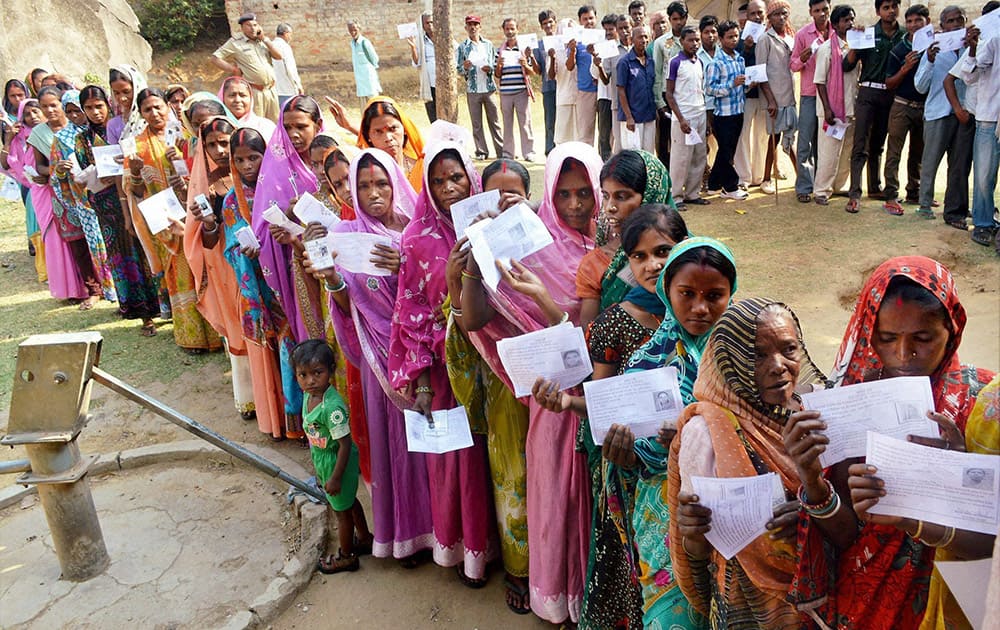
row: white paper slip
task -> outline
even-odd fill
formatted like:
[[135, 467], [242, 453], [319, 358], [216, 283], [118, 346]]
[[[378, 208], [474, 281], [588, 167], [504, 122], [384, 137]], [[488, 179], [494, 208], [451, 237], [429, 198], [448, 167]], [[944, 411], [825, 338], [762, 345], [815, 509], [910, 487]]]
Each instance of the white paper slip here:
[[735, 478], [691, 477], [694, 494], [698, 496], [700, 504], [712, 510], [710, 531], [704, 536], [728, 561], [766, 531], [766, 524], [773, 516], [773, 504], [774, 472], [763, 475]]
[[329, 231], [342, 220], [319, 200], [309, 193], [303, 193], [293, 208], [293, 213], [300, 221], [304, 225], [315, 222], [320, 223]]
[[747, 21], [744, 26], [740, 39], [745, 41], [748, 37], [752, 38], [755, 43], [759, 41], [760, 37], [763, 36], [766, 31], [766, 27], [762, 24], [750, 21]]
[[460, 406], [449, 410], [432, 411], [433, 424], [423, 414], [412, 410], [404, 410], [404, 417], [408, 452], [440, 454], [467, 448], [474, 444], [465, 407]]
[[689, 133], [685, 134], [685, 145], [689, 146], [693, 146], [698, 145], [702, 143], [702, 140], [696, 129], [692, 129]]
[[454, 203], [451, 207], [451, 215], [457, 238], [461, 239], [465, 234], [467, 227], [471, 224], [473, 219], [483, 213], [489, 211], [498, 212], [501, 191], [495, 189], [475, 195]]
[[261, 245], [252, 228], [248, 226], [244, 226], [235, 232], [235, 235], [240, 245], [247, 248], [260, 250]]
[[545, 247], [553, 242], [550, 232], [535, 212], [522, 202], [495, 217], [486, 219], [466, 228], [466, 233], [472, 246], [472, 253], [479, 267], [484, 282], [490, 289], [497, 291], [501, 277], [494, 261], [499, 261], [508, 268], [512, 259], [519, 260]]
[[0, 175], [0, 199], [3, 199], [11, 201], [19, 201], [21, 200], [19, 183], [14, 178], [8, 175]]
[[336, 254], [334, 263], [338, 266], [350, 272], [375, 276], [384, 276], [391, 275], [390, 271], [376, 266], [371, 262], [372, 252], [376, 244], [392, 247], [392, 239], [387, 236], [363, 233], [331, 233], [326, 236], [332, 254]]
[[330, 247], [326, 237], [303, 242], [310, 261], [312, 265], [315, 269], [328, 269], [334, 266], [334, 260], [331, 254]]
[[119, 141], [119, 146], [125, 156], [131, 157], [136, 155], [137, 151], [137, 145], [134, 137], [127, 138], [121, 138]]
[[70, 173], [75, 176], [80, 175], [82, 171], [79, 161], [75, 152], [69, 155], [69, 160], [71, 164], [70, 169]]
[[536, 33], [527, 33], [525, 34], [521, 34], [516, 37], [517, 46], [522, 51], [528, 48], [532, 49], [537, 48], [538, 40]]
[[1000, 36], [1000, 8], [998, 8], [972, 21], [979, 29], [981, 33], [980, 38], [981, 43], [994, 37]]
[[492, 66], [493, 60], [489, 59], [486, 53], [475, 48], [468, 57], [474, 68], [481, 69], [485, 66]]
[[675, 428], [677, 418], [684, 407], [679, 388], [676, 367], [664, 367], [656, 369], [634, 372], [603, 379], [585, 382], [583, 386], [591, 432], [595, 444], [601, 445], [611, 425], [616, 423], [629, 426], [635, 437], [655, 437], [661, 427]]
[[600, 57], [602, 61], [612, 59], [619, 56], [618, 40], [602, 40], [594, 45], [594, 54]]
[[547, 55], [549, 50], [561, 51], [565, 46], [569, 39], [564, 39], [564, 37], [560, 35], [544, 36], [543, 38], [542, 43]]
[[997, 486], [1000, 481], [1000, 457], [989, 455], [939, 449], [892, 438], [870, 431], [867, 435], [866, 463], [877, 467], [876, 476], [883, 481], [886, 494], [870, 509], [869, 513], [906, 517], [952, 527], [994, 535], [1000, 524], [1000, 493]]
[[811, 44], [810, 46], [812, 54], [815, 54], [818, 49], [823, 43], [822, 39], [817, 37]]
[[568, 322], [555, 326], [498, 341], [497, 350], [504, 367], [514, 387], [514, 394], [519, 397], [530, 395], [532, 387], [539, 377], [557, 382], [563, 390], [581, 383], [593, 370], [582, 329]]
[[934, 25], [929, 24], [913, 33], [912, 50], [916, 52], [922, 52], [930, 47], [934, 40]]
[[262, 217], [271, 224], [282, 228], [289, 232], [292, 236], [300, 236], [305, 232], [304, 228], [296, 223], [290, 220], [280, 208], [274, 202], [262, 213]]
[[29, 164], [23, 167], [23, 172], [31, 178], [39, 177], [39, 173], [34, 166]]
[[94, 146], [92, 149], [98, 177], [120, 176], [124, 174], [123, 164], [115, 161], [115, 157], [123, 157], [123, 153], [120, 145], [105, 145], [101, 146]]
[[580, 36], [577, 41], [585, 45], [595, 45], [602, 41], [605, 41], [606, 35], [603, 28], [597, 29], [599, 28], [583, 28]]
[[164, 142], [169, 147], [175, 147], [177, 143], [183, 136], [183, 129], [180, 122], [175, 119], [168, 121], [166, 127], [164, 134]]
[[522, 53], [516, 50], [503, 50], [501, 53], [501, 58], [504, 66], [516, 66], [520, 64], [520, 60], [522, 57]]
[[864, 456], [867, 445], [867, 432], [871, 431], [905, 440], [907, 435], [939, 437], [938, 424], [926, 417], [926, 412], [935, 409], [929, 377], [918, 377], [900, 377], [862, 383], [802, 394], [802, 405], [806, 409], [819, 411], [827, 427], [824, 433], [830, 439], [825, 452], [820, 455], [820, 463], [825, 468], [849, 458]]
[[984, 627], [987, 612], [986, 608], [987, 594], [991, 579], [992, 558], [986, 558], [970, 561], [946, 561], [935, 558], [934, 567], [939, 572], [973, 628], [980, 629]]
[[632, 271], [630, 266], [626, 265], [616, 274], [618, 278], [624, 282], [630, 287], [634, 287], [638, 286], [638, 283], [633, 272]]
[[182, 222], [186, 217], [186, 210], [180, 202], [172, 188], [169, 187], [139, 202], [138, 206], [144, 218], [151, 233], [156, 234], [169, 228], [170, 224], [169, 219], [175, 219]]
[[581, 26], [571, 26], [564, 29], [562, 34], [565, 44], [572, 40], [575, 40], [577, 44], [582, 43], [583, 32], [585, 29]]
[[190, 177], [190, 172], [185, 161], [183, 160], [172, 160], [171, 162], [177, 175], [181, 177]]
[[938, 47], [940, 52], [959, 50], [963, 48], [967, 30], [963, 28], [955, 31], [937, 33], [935, 36], [935, 43]]
[[759, 64], [746, 67], [746, 83], [756, 83], [758, 84], [767, 82], [768, 80], [766, 72], [766, 64]]
[[419, 33], [418, 26], [414, 21], [414, 23], [398, 24], [396, 27], [399, 40], [400, 39], [417, 38]]
[[845, 137], [848, 126], [847, 122], [840, 121], [835, 119], [835, 123], [832, 125], [827, 125], [825, 132], [826, 135], [835, 139], [841, 140]]
[[853, 29], [847, 30], [847, 41], [851, 49], [855, 50], [870, 49], [875, 47], [875, 31], [874, 26], [865, 28], [863, 31]]

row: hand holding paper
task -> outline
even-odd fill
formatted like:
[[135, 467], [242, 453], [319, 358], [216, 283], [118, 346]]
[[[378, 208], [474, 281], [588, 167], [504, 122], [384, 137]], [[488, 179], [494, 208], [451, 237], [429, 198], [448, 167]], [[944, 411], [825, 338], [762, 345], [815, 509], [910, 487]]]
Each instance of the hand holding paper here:
[[587, 382], [583, 385], [591, 431], [595, 444], [601, 444], [613, 423], [628, 425], [636, 437], [652, 437], [657, 435], [659, 429], [664, 426], [676, 428], [676, 420], [684, 407], [679, 388], [676, 367], [664, 367], [658, 369], [624, 374], [619, 376]]
[[292, 236], [297, 237], [302, 235], [305, 231], [303, 227], [290, 220], [280, 208], [273, 203], [262, 213], [262, 217], [271, 224], [279, 227], [289, 232]]
[[766, 27], [762, 24], [750, 21], [747, 21], [744, 26], [740, 39], [744, 40], [751, 37], [755, 43], [759, 41], [760, 37], [766, 32]]
[[293, 212], [303, 225], [307, 225], [314, 222], [320, 223], [329, 231], [341, 221], [331, 210], [309, 193], [303, 193], [293, 208]]
[[472, 247], [473, 255], [479, 267], [485, 284], [495, 292], [499, 284], [500, 274], [494, 262], [499, 261], [505, 266], [509, 266], [512, 259], [519, 260], [539, 250], [553, 242], [551, 235], [539, 217], [525, 203], [520, 203], [494, 218], [485, 219], [466, 228], [465, 233]]
[[390, 276], [392, 272], [377, 266], [371, 261], [373, 249], [377, 243], [391, 248], [392, 240], [387, 236], [363, 233], [329, 233], [326, 238], [331, 255], [335, 254], [334, 264], [350, 272], [375, 276]]
[[465, 407], [460, 406], [449, 410], [432, 411], [433, 424], [421, 413], [411, 410], [404, 410], [404, 418], [408, 451], [441, 454], [473, 446], [473, 440]]
[[729, 560], [766, 531], [766, 523], [771, 519], [776, 474], [770, 473], [764, 475], [737, 478], [691, 477], [693, 489], [701, 505], [712, 510], [711, 529], [704, 536], [722, 556]]
[[151, 233], [157, 234], [170, 228], [170, 219], [183, 222], [186, 217], [186, 211], [178, 199], [173, 188], [169, 187], [139, 202], [138, 207], [144, 218]]
[[496, 348], [501, 361], [514, 387], [514, 394], [519, 397], [530, 395], [533, 384], [539, 377], [558, 382], [563, 389], [575, 386], [591, 374], [593, 370], [582, 329], [567, 323], [499, 341]]
[[875, 48], [875, 34], [874, 25], [863, 30], [851, 29], [847, 31], [847, 41], [851, 49], [856, 50], [870, 49]]

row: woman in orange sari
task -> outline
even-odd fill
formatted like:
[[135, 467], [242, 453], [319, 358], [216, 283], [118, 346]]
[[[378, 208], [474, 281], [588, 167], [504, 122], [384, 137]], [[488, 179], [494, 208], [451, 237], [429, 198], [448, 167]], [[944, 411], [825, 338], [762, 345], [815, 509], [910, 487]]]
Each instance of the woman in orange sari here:
[[385, 96], [373, 96], [368, 102], [362, 114], [361, 127], [354, 127], [347, 119], [342, 105], [333, 99], [326, 97], [338, 126], [358, 136], [357, 144], [359, 148], [378, 148], [388, 153], [400, 166], [407, 175], [408, 180], [419, 195], [423, 186], [423, 170], [424, 144], [419, 130], [403, 112], [392, 98]]
[[128, 157], [128, 172], [124, 179], [128, 194], [132, 221], [154, 274], [160, 275], [161, 287], [166, 289], [171, 307], [175, 342], [191, 354], [195, 354], [222, 349], [221, 339], [198, 311], [195, 283], [183, 249], [184, 224], [173, 220], [170, 228], [153, 235], [137, 205], [144, 199], [172, 186], [179, 199], [186, 199], [186, 183], [175, 171], [172, 161], [184, 157], [176, 147], [167, 144], [166, 135], [169, 108], [162, 92], [155, 88], [148, 88], [141, 91], [136, 98], [140, 113], [147, 124], [146, 129], [136, 136], [136, 155]]
[[[785, 451], [781, 430], [792, 412], [802, 407], [795, 389], [826, 380], [806, 352], [798, 320], [786, 305], [770, 300], [753, 298], [733, 303], [720, 318], [710, 336], [692, 392], [698, 401], [685, 409], [678, 420], [677, 433], [670, 446], [668, 465], [669, 544], [676, 581], [692, 606], [709, 618], [712, 628], [797, 629], [802, 625], [797, 611], [785, 598], [795, 570], [795, 541], [798, 501], [794, 499], [799, 482], [794, 463]], [[728, 560], [705, 537], [712, 524], [712, 511], [703, 505], [694, 490], [693, 477], [730, 478], [776, 473], [772, 504], [777, 504], [767, 530]]]

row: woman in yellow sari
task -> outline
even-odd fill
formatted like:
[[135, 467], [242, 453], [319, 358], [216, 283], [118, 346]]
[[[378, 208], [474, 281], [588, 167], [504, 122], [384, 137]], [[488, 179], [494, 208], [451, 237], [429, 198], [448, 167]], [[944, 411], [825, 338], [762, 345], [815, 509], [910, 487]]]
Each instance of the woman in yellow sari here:
[[184, 158], [182, 153], [167, 142], [166, 133], [169, 109], [164, 94], [156, 88], [146, 88], [136, 96], [140, 113], [147, 124], [146, 129], [136, 137], [136, 154], [128, 159], [129, 172], [123, 180], [128, 191], [130, 212], [134, 226], [154, 274], [160, 276], [161, 287], [167, 290], [171, 307], [175, 342], [191, 354], [221, 349], [221, 339], [198, 311], [194, 280], [183, 251], [184, 224], [171, 219], [171, 227], [156, 234], [152, 234], [137, 204], [145, 198], [172, 187], [177, 194], [178, 199], [186, 199], [186, 183], [175, 171], [172, 161]]
[[388, 153], [401, 166], [414, 190], [419, 194], [422, 188], [424, 145], [420, 132], [392, 98], [385, 96], [373, 96], [368, 102], [363, 111], [360, 127], [353, 126], [347, 119], [343, 106], [327, 96], [330, 109], [338, 125], [357, 136], [357, 146], [362, 149], [371, 147], [380, 149]]

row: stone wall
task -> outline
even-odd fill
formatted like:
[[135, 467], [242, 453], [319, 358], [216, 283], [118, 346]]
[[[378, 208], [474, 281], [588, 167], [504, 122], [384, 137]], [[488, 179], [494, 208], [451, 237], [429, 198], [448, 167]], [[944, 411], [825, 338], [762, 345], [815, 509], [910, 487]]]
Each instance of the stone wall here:
[[64, 74], [77, 81], [82, 81], [86, 73], [93, 73], [106, 81], [107, 69], [113, 64], [128, 63], [146, 72], [151, 65], [152, 48], [139, 34], [139, 21], [126, 0], [35, 0], [24, 2], [13, 0], [0, 0], [0, 70], [0, 77], [24, 77], [32, 68], [39, 67]]

